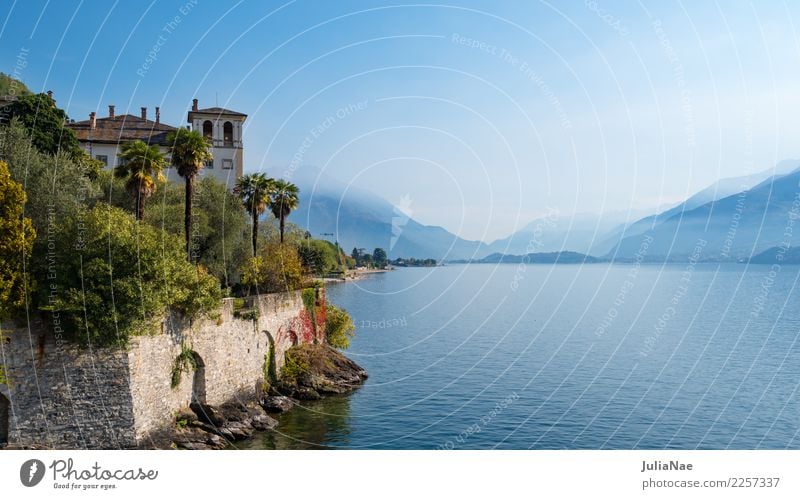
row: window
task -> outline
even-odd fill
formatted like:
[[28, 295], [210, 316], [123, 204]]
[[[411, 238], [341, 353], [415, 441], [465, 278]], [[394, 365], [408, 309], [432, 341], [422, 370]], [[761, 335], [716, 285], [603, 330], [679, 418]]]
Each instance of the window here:
[[222, 162], [222, 169], [232, 169], [233, 167], [233, 163], [231, 159], [223, 159]]
[[208, 169], [213, 169], [213, 159], [211, 159], [204, 162], [204, 167]]
[[223, 128], [223, 138], [224, 146], [233, 146], [233, 127], [232, 123], [228, 121], [224, 123]]
[[104, 166], [108, 166], [108, 156], [106, 155], [96, 155], [96, 159], [101, 162], [102, 162]]
[[213, 125], [211, 121], [207, 120], [203, 122], [202, 129], [203, 136], [209, 139], [211, 139], [213, 134]]

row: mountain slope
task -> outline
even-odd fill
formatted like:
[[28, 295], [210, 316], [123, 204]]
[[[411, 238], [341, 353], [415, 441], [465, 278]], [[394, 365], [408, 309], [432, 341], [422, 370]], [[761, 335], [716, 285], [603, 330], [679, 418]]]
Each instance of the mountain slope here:
[[347, 252], [354, 247], [372, 249], [376, 247], [384, 248], [391, 258], [434, 258], [438, 260], [466, 259], [485, 256], [488, 252], [483, 242], [463, 240], [441, 227], [421, 224], [387, 201], [366, 191], [348, 186], [310, 167], [304, 166], [298, 170], [292, 179], [300, 188], [300, 208], [289, 216], [289, 221], [309, 231], [316, 237], [330, 233]]
[[494, 253], [472, 263], [514, 263], [537, 264], [549, 264], [558, 263], [565, 264], [588, 263], [600, 263], [600, 259], [580, 253], [569, 251], [562, 251], [558, 252], [531, 253], [524, 255], [510, 255], [498, 253]]
[[706, 203], [698, 207], [664, 218], [651, 229], [622, 239], [616, 249], [616, 257], [631, 258], [641, 251], [642, 242], [650, 238], [646, 250], [646, 258], [655, 260], [668, 259], [683, 260], [693, 253], [698, 245], [702, 245], [701, 259], [722, 260], [748, 259], [753, 255], [775, 246], [792, 243], [791, 234], [786, 235], [786, 229], [792, 222], [792, 218], [800, 214], [800, 207], [793, 204], [800, 194], [800, 172], [796, 171], [787, 175], [776, 175], [745, 191]]
[[617, 242], [618, 238], [602, 246], [601, 250], [597, 249], [602, 239], [606, 238], [608, 233], [624, 221], [651, 212], [642, 210], [633, 213], [622, 211], [613, 213], [561, 215], [554, 211], [532, 221], [520, 230], [505, 238], [499, 239], [489, 244], [488, 248], [491, 252], [517, 255], [535, 252], [551, 252], [570, 251], [588, 254], [605, 254]]
[[620, 225], [606, 235], [591, 250], [591, 254], [606, 254], [621, 240], [627, 237], [633, 237], [655, 228], [658, 224], [678, 215], [683, 212], [687, 212], [711, 202], [730, 196], [749, 189], [775, 176], [785, 175], [800, 167], [800, 160], [789, 159], [779, 162], [775, 167], [750, 175], [722, 179], [691, 196], [687, 200], [672, 208], [661, 213], [640, 219], [629, 225]]

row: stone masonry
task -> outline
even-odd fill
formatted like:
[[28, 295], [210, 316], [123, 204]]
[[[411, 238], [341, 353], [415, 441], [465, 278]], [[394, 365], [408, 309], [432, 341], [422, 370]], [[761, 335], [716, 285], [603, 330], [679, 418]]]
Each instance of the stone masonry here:
[[[273, 343], [275, 371], [280, 373], [286, 349], [310, 336], [297, 329], [304, 323], [298, 319], [303, 311], [301, 291], [248, 297], [248, 306], [259, 309], [257, 319], [234, 317], [232, 298], [224, 300], [218, 320], [202, 320], [191, 324], [175, 316], [166, 317], [160, 334], [134, 337], [127, 348], [81, 348], [68, 344], [60, 344], [39, 324], [10, 329], [6, 326], [0, 339], [0, 365], [6, 366], [8, 384], [0, 384], [0, 439], [6, 432], [9, 445], [48, 448], [130, 448], [148, 445], [149, 439], [172, 427], [177, 412], [188, 407], [193, 398], [212, 405], [251, 400], [258, 396], [264, 381], [264, 367]], [[190, 349], [197, 366], [197, 370], [184, 372], [177, 387], [172, 387], [173, 366], [183, 347]]]

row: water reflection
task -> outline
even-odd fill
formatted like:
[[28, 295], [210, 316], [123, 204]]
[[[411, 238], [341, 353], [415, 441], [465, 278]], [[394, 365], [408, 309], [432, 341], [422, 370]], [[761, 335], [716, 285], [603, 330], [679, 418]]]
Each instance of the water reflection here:
[[258, 434], [252, 439], [236, 447], [247, 449], [293, 449], [297, 450], [314, 449], [334, 449], [340, 447], [348, 447], [350, 443], [350, 396], [331, 396], [318, 401], [306, 401], [298, 403], [293, 409], [277, 417], [279, 424], [275, 430]]

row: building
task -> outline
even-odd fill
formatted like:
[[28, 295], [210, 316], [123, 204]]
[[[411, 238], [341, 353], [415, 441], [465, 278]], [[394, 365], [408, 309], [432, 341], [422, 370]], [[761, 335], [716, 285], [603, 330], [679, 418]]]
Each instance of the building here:
[[[115, 105], [109, 105], [107, 117], [98, 118], [95, 112], [90, 113], [88, 120], [68, 123], [68, 127], [74, 131], [82, 148], [89, 154], [102, 162], [111, 170], [119, 163], [119, 156], [122, 144], [136, 140], [140, 140], [150, 145], [157, 145], [167, 156], [169, 145], [167, 138], [168, 134], [177, 128], [160, 122], [160, 107], [155, 107], [154, 120], [148, 119], [148, 108], [142, 107], [139, 116], [128, 114], [116, 115]], [[219, 107], [199, 109], [198, 100], [194, 98], [191, 110], [188, 114], [189, 129], [200, 131], [210, 141], [213, 159], [206, 164], [200, 176], [212, 176], [232, 189], [236, 181], [243, 173], [243, 152], [242, 129], [247, 115]], [[170, 181], [182, 181], [173, 167], [164, 172]]]
[[206, 165], [207, 174], [213, 174], [219, 179], [232, 187], [233, 184], [228, 181], [232, 177], [233, 182], [243, 174], [243, 152], [242, 129], [247, 115], [219, 107], [214, 107], [202, 109], [198, 109], [198, 100], [194, 98], [191, 111], [187, 114], [191, 129], [201, 131], [203, 135], [211, 140], [213, 160]]

